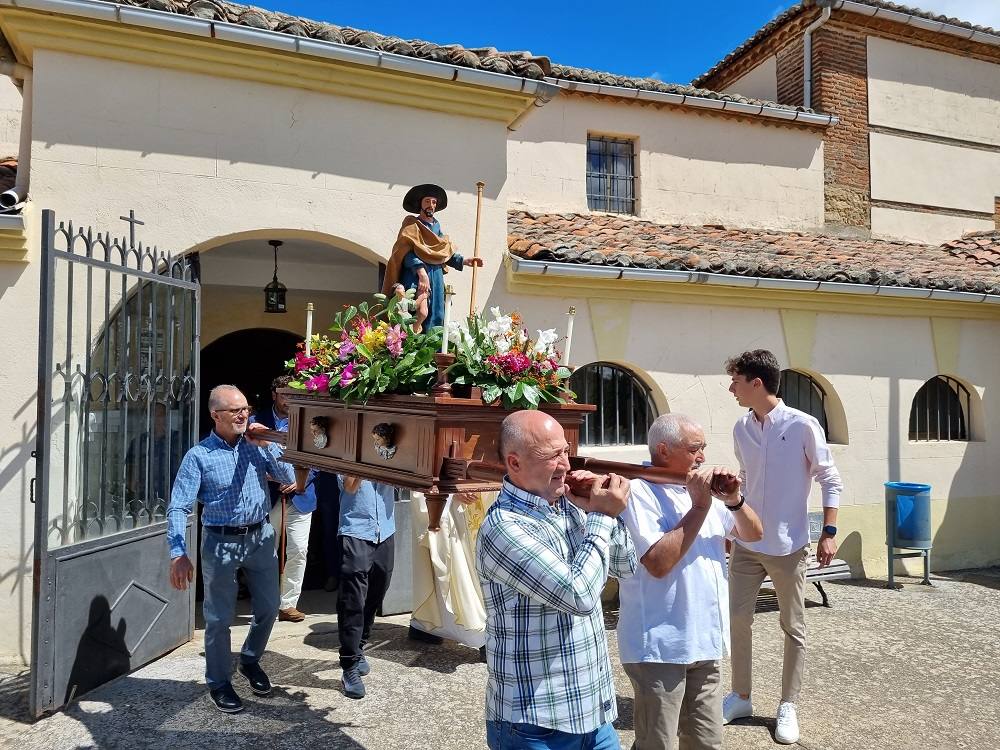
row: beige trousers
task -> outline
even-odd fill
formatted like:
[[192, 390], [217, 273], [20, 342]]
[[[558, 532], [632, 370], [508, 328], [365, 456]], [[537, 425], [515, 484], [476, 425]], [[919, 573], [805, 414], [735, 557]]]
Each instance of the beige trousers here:
[[775, 556], [754, 552], [735, 542], [730, 556], [729, 577], [731, 629], [732, 690], [742, 695], [750, 695], [752, 686], [752, 626], [758, 593], [764, 578], [770, 576], [778, 600], [780, 625], [784, 633], [784, 646], [782, 680], [782, 700], [794, 703], [798, 700], [804, 674], [806, 625], [805, 620], [805, 595], [808, 546], [784, 556]]
[[634, 720], [635, 740], [632, 750], [673, 750], [678, 739], [680, 750], [722, 750], [722, 709], [721, 676], [718, 660], [683, 664], [653, 663], [627, 663], [623, 665], [634, 689]]

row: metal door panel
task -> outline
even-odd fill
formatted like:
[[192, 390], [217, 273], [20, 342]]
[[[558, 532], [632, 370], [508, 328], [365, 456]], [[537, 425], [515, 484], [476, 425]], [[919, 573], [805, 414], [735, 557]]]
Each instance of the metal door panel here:
[[35, 574], [31, 708], [35, 715], [57, 708], [102, 683], [141, 666], [191, 638], [194, 621], [194, 586], [181, 593], [169, 587], [165, 513], [172, 479], [181, 457], [197, 436], [199, 325], [199, 287], [195, 275], [197, 264], [135, 243], [135, 216], [121, 217], [130, 223], [128, 240], [56, 223], [53, 212], [43, 210], [36, 489]]

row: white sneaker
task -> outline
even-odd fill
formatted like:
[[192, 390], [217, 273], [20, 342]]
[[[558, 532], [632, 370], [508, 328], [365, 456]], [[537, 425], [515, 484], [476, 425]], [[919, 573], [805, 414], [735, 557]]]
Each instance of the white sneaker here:
[[743, 699], [737, 692], [731, 692], [723, 698], [723, 723], [727, 724], [737, 719], [753, 716], [753, 707], [752, 702], [749, 698]]
[[796, 707], [793, 703], [783, 701], [779, 703], [777, 714], [777, 720], [775, 734], [776, 741], [783, 744], [792, 744], [798, 742], [800, 734], [798, 725]]

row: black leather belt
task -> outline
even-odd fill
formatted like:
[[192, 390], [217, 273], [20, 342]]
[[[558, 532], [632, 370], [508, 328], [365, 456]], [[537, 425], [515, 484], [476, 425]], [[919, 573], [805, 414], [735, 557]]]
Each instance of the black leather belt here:
[[204, 525], [204, 529], [212, 532], [224, 535], [245, 535], [257, 531], [264, 524], [264, 519], [253, 524], [242, 526], [226, 526]]

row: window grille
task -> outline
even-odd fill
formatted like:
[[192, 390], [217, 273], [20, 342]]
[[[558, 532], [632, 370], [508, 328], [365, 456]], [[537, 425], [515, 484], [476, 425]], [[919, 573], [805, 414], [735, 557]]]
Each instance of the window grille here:
[[909, 439], [917, 441], [969, 441], [970, 392], [963, 384], [953, 378], [939, 375], [929, 380], [919, 389], [912, 402], [909, 421]]
[[826, 392], [817, 381], [807, 374], [793, 370], [783, 370], [781, 374], [778, 394], [786, 405], [808, 414], [817, 419], [822, 427], [825, 438], [829, 440], [828, 422], [826, 411]]
[[586, 173], [588, 206], [592, 210], [626, 214], [635, 214], [636, 199], [634, 141], [626, 139], [597, 136], [589, 136], [587, 144], [587, 168]]
[[570, 382], [579, 402], [597, 405], [597, 411], [586, 415], [580, 434], [580, 446], [603, 446], [645, 444], [649, 427], [656, 415], [650, 389], [630, 371], [612, 364], [599, 362], [580, 367], [574, 373]]

